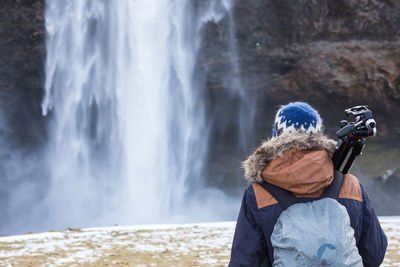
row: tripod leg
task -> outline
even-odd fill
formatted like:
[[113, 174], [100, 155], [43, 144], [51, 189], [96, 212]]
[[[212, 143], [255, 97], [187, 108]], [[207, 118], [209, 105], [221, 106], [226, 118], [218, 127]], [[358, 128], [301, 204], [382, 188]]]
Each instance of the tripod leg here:
[[349, 157], [346, 162], [342, 171], [343, 175], [344, 174], [348, 173], [349, 169], [350, 169], [354, 162], [356, 157], [361, 154], [364, 147], [364, 142], [360, 142], [360, 143], [357, 142], [356, 144], [355, 142], [352, 148], [353, 148]]
[[342, 168], [343, 163], [347, 157], [348, 153], [350, 152], [351, 146], [348, 142], [341, 140], [339, 140], [337, 146], [338, 147], [334, 153], [332, 157], [333, 162], [334, 166], [334, 169], [340, 171], [341, 166]]

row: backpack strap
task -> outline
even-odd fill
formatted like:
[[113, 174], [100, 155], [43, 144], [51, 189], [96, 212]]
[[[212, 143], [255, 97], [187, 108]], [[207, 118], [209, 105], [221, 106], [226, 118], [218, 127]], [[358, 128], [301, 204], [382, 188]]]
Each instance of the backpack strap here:
[[[286, 210], [290, 206], [297, 203], [301, 202], [295, 196], [292, 192], [286, 190], [272, 184], [268, 182], [264, 181], [261, 185], [264, 189], [270, 193], [279, 203], [283, 210]], [[339, 195], [342, 185], [344, 178], [343, 174], [335, 169], [334, 174], [334, 178], [331, 184], [327, 187], [326, 187], [321, 196], [320, 199], [325, 198], [330, 198], [337, 199]]]
[[325, 189], [320, 198], [331, 198], [336, 200], [338, 197], [343, 183], [344, 177], [344, 175], [340, 172], [337, 170], [335, 170], [334, 173], [334, 178], [331, 184], [327, 187]]
[[264, 188], [264, 189], [270, 193], [278, 202], [282, 208], [284, 210], [285, 210], [290, 206], [296, 203], [298, 203], [298, 201], [294, 194], [291, 192], [274, 185], [265, 181], [260, 185]]

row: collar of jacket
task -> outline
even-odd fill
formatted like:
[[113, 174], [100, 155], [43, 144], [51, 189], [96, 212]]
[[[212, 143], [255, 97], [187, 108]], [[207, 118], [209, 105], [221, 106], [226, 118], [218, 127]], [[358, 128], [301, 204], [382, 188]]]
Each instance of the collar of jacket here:
[[[267, 171], [266, 169], [269, 165], [276, 170], [278, 166], [271, 166], [274, 165], [278, 165], [282, 166], [281, 163], [287, 163], [288, 160], [292, 161], [294, 159], [290, 156], [294, 154], [298, 157], [302, 157], [310, 152], [319, 152], [322, 157], [321, 152], [327, 155], [321, 160], [328, 164], [332, 165], [332, 176], [333, 174], [333, 166], [330, 159], [335, 150], [336, 142], [323, 134], [295, 133], [287, 133], [274, 138], [274, 137], [265, 141], [243, 162], [242, 166], [245, 171], [245, 177], [248, 181], [253, 182], [262, 183], [264, 179], [274, 184], [276, 184], [265, 176]], [[315, 165], [319, 164], [315, 161]], [[277, 185], [282, 187], [279, 183]], [[275, 160], [272, 164], [270, 163]]]

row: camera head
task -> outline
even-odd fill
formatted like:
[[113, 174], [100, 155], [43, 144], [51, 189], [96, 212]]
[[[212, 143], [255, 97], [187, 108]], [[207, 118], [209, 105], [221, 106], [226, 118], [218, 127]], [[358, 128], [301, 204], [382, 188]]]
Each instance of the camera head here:
[[336, 149], [332, 157], [334, 168], [344, 174], [348, 173], [356, 157], [361, 154], [365, 144], [366, 137], [372, 136], [376, 135], [376, 123], [372, 116], [372, 113], [367, 106], [356, 106], [345, 110], [346, 116], [352, 115], [356, 118], [354, 122], [349, 122], [343, 119], [340, 123], [340, 130], [336, 133], [339, 139], [336, 146]]
[[346, 109], [345, 112], [346, 116], [352, 115], [356, 118], [354, 122], [349, 122], [346, 120], [341, 120], [340, 125], [341, 129], [336, 133], [339, 138], [343, 138], [347, 136], [347, 137], [356, 139], [357, 138], [361, 138], [371, 136], [376, 136], [376, 123], [372, 116], [372, 112], [368, 108], [368, 106], [356, 106], [351, 108]]

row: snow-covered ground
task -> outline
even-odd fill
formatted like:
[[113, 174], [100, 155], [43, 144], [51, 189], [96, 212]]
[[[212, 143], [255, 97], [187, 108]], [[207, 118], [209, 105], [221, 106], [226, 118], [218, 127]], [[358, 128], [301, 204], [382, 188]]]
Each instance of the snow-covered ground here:
[[400, 266], [400, 217], [379, 217], [381, 225], [385, 232], [387, 236], [389, 243], [384, 262], [381, 266]]
[[[51, 232], [4, 237], [0, 237], [0, 266], [224, 266], [228, 265], [231, 244], [235, 226], [235, 222], [223, 222], [219, 223], [210, 223], [166, 225], [117, 226], [104, 228], [70, 229], [60, 232]], [[400, 266], [400, 217], [380, 217], [381, 223], [389, 239], [389, 247], [383, 266]]]

